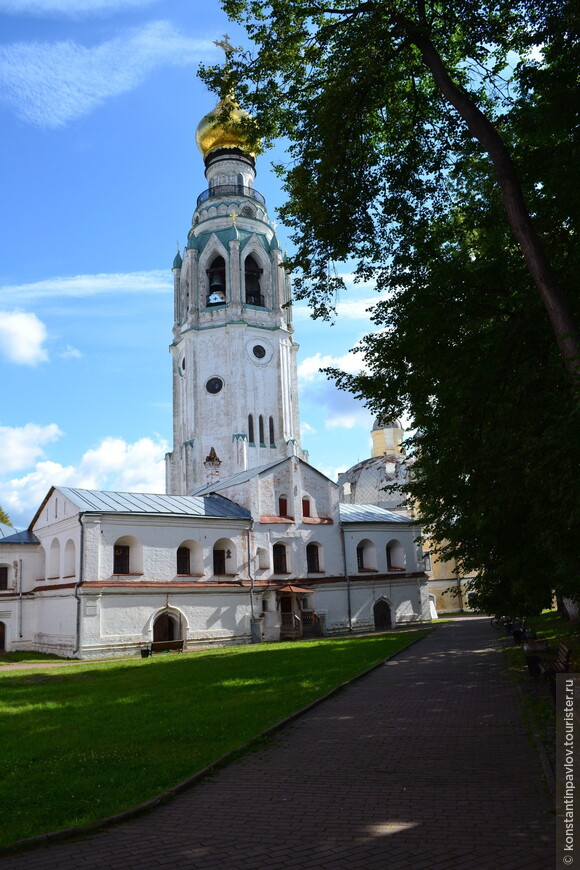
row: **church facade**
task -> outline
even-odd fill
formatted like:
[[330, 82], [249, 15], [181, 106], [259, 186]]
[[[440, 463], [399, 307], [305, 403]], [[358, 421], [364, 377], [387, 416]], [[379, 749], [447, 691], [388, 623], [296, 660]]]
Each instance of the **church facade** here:
[[131, 655], [155, 641], [182, 641], [185, 649], [197, 649], [209, 644], [247, 643], [381, 629], [430, 619], [426, 575], [416, 540], [420, 531], [408, 516], [375, 504], [341, 503], [339, 486], [309, 464], [300, 444], [296, 357], [289, 281], [277, 236], [267, 214], [264, 199], [255, 188], [255, 156], [245, 144], [240, 123], [244, 113], [228, 98], [201, 121], [197, 133], [208, 186], [198, 197], [186, 248], [174, 259], [173, 394], [173, 450], [166, 458], [166, 494], [120, 493], [52, 487], [26, 531], [0, 536], [0, 650], [30, 649], [79, 658]]

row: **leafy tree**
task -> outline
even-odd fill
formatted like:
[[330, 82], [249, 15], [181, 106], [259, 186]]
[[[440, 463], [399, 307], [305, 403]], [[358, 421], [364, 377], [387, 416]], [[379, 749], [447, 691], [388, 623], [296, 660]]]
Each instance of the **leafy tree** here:
[[[484, 609], [532, 611], [547, 603], [551, 591], [580, 596], [577, 574], [579, 437], [576, 387], [562, 366], [549, 326], [557, 332], [559, 350], [573, 373], [575, 349], [566, 343], [573, 330], [565, 301], [561, 308], [566, 326], [554, 324], [545, 295], [530, 292], [537, 281], [526, 246], [540, 244], [550, 255], [549, 282], [562, 303], [561, 287], [574, 303], [580, 259], [576, 244], [579, 199], [572, 172], [578, 156], [578, 29], [572, 2], [541, 2], [369, 3], [225, 0], [225, 11], [245, 24], [259, 48], [256, 58], [229, 56], [228, 79], [253, 106], [257, 122], [247, 135], [289, 137], [290, 165], [280, 168], [288, 199], [281, 216], [294, 232], [297, 296], [308, 299], [317, 315], [327, 316], [341, 285], [333, 264], [354, 257], [360, 279], [374, 279], [382, 297], [373, 313], [378, 330], [362, 343], [368, 372], [355, 376], [332, 372], [339, 385], [363, 399], [378, 416], [409, 414], [417, 431], [410, 494], [419, 504], [426, 530], [466, 572], [478, 571], [477, 590]], [[514, 226], [513, 196], [518, 209], [528, 202], [523, 234]], [[202, 73], [217, 88], [224, 71], [213, 67]]]
[[[511, 230], [520, 247], [531, 278], [540, 293], [568, 371], [576, 380], [580, 374], [577, 328], [567, 298], [531, 218], [519, 174], [517, 157], [509, 148], [510, 131], [504, 116], [513, 98], [501, 77], [512, 51], [522, 56], [516, 79], [532, 67], [531, 50], [558, 34], [561, 44], [574, 38], [574, 4], [549, 0], [464, 0], [448, 3], [419, 0], [269, 0], [221, 0], [229, 16], [243, 22], [259, 49], [257, 56], [234, 60], [228, 51], [227, 89], [237, 80], [239, 91], [249, 97], [257, 112], [257, 130], [268, 138], [281, 134], [290, 137], [292, 165], [283, 172], [289, 200], [281, 215], [296, 232], [297, 253], [293, 263], [304, 272], [296, 287], [322, 312], [328, 292], [341, 283], [328, 275], [328, 264], [354, 254], [361, 257], [361, 273], [384, 261], [385, 242], [402, 244], [410, 211], [436, 209], [446, 176], [475, 138], [493, 168]], [[201, 72], [207, 82], [223, 92], [224, 71], [216, 66]], [[241, 84], [240, 79], [253, 83], [253, 90]]]
[[8, 515], [2, 507], [0, 505], [0, 523], [11, 526], [12, 524]]

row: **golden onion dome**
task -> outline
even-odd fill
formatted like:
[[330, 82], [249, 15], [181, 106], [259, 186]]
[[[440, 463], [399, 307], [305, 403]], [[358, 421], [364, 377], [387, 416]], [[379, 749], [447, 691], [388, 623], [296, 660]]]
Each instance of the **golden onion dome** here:
[[[227, 97], [220, 101], [214, 109], [203, 117], [196, 130], [196, 142], [205, 160], [209, 153], [218, 149], [230, 149], [237, 148], [241, 150], [255, 158], [257, 154], [258, 148], [250, 149], [246, 142], [241, 123], [241, 119], [252, 118], [249, 113], [240, 108], [232, 97]], [[228, 111], [228, 116], [225, 122], [219, 119], [226, 108]]]

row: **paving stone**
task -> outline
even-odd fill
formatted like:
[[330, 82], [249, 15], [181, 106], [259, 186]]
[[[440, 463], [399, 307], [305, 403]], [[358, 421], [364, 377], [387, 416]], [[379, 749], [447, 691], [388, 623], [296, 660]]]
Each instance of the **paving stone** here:
[[0, 870], [214, 870], [363, 870], [548, 870], [553, 864], [555, 823], [536, 751], [528, 742], [513, 689], [496, 646], [498, 638], [486, 619], [466, 618], [442, 624], [431, 635], [305, 715], [263, 745], [152, 812], [81, 839], [60, 842], [0, 859]]

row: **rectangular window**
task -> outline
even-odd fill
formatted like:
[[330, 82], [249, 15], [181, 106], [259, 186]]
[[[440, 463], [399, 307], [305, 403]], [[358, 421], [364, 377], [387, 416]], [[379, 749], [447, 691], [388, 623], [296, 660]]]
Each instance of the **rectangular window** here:
[[288, 517], [288, 512], [287, 499], [284, 497], [279, 497], [279, 516], [284, 517]]
[[286, 549], [284, 545], [276, 544], [273, 548], [273, 564], [275, 573], [287, 573]]
[[310, 517], [311, 515], [310, 504], [310, 500], [307, 498], [303, 498], [302, 501], [302, 511], [303, 517]]
[[214, 549], [213, 554], [213, 569], [214, 575], [226, 575], [226, 556], [224, 550]]
[[357, 566], [359, 570], [364, 568], [364, 550], [362, 547], [358, 547], [356, 552], [357, 554]]
[[8, 567], [4, 566], [0, 566], [0, 589], [8, 589]]
[[177, 551], [177, 575], [188, 575], [191, 573], [190, 568], [190, 551], [188, 547], [180, 547]]
[[307, 569], [309, 573], [316, 572], [320, 572], [319, 554], [317, 545], [311, 544], [307, 546]]
[[129, 558], [130, 552], [130, 547], [127, 545], [116, 545], [114, 548], [114, 561], [113, 574], [126, 574], [130, 573], [130, 562]]

